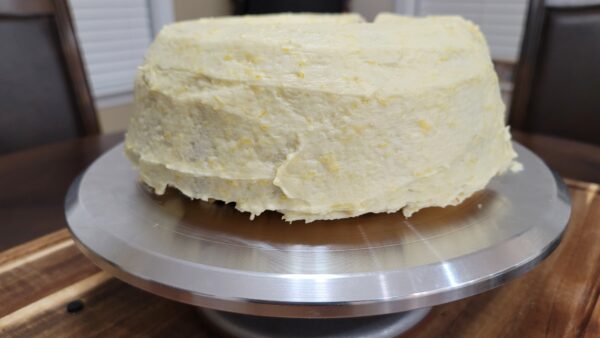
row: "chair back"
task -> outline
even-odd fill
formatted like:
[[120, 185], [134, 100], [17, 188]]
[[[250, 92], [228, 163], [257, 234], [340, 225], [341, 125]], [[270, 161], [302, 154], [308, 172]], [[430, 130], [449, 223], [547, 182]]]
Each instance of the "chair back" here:
[[521, 55], [516, 75], [509, 124], [517, 130], [552, 135], [591, 143], [600, 144], [600, 0], [531, 0], [527, 20], [526, 29], [521, 51]]
[[99, 129], [94, 106], [78, 47], [66, 0], [0, 0], [0, 40], [2, 44], [0, 51], [0, 154], [14, 151], [34, 146], [98, 133]]

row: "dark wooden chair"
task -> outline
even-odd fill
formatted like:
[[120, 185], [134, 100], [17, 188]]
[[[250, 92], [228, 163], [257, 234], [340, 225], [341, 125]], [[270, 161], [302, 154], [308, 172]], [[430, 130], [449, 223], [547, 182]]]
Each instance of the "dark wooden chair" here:
[[94, 106], [78, 47], [66, 0], [0, 0], [0, 154], [15, 151], [29, 147], [98, 133], [99, 129]]
[[517, 70], [509, 123], [513, 128], [525, 131], [552, 135], [591, 143], [600, 144], [600, 0], [554, 0], [532, 0], [530, 4], [519, 64]]

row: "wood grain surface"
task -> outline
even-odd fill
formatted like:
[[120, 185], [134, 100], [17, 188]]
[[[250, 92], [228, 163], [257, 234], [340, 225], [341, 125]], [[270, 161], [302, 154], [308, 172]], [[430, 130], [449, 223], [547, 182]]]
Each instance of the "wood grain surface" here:
[[[99, 336], [122, 337], [213, 337], [224, 336], [197, 314], [194, 307], [170, 301], [135, 288], [113, 278], [96, 267], [78, 251], [66, 230], [59, 231], [0, 253], [0, 337], [84, 337]], [[404, 336], [407, 337], [600, 337], [600, 189], [598, 185], [568, 180], [573, 204], [573, 215], [562, 242], [552, 255], [532, 271], [494, 290], [459, 301], [434, 307], [426, 319]], [[73, 300], [82, 300], [85, 306], [79, 313], [68, 313], [65, 306]]]

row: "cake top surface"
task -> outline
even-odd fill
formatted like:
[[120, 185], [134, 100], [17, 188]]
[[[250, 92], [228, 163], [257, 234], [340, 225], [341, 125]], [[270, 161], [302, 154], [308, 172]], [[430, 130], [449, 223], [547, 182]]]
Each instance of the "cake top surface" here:
[[453, 83], [472, 77], [490, 64], [489, 53], [484, 39], [477, 26], [459, 17], [406, 17], [383, 13], [372, 23], [365, 22], [360, 16], [352, 14], [330, 15], [290, 14], [202, 19], [171, 24], [162, 30], [146, 57], [145, 66], [176, 71], [194, 72], [218, 81], [236, 81], [279, 86], [283, 83], [287, 86], [348, 94], [371, 95], [377, 92], [387, 96], [421, 90], [423, 86], [432, 87], [438, 86], [447, 87]]

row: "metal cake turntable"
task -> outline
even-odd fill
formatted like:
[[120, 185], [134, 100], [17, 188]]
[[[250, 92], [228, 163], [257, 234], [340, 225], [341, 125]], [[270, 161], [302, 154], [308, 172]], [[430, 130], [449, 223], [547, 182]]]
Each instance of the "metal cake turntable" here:
[[204, 308], [201, 313], [223, 329], [236, 336], [394, 336], [406, 331], [424, 317], [431, 306], [464, 298], [491, 289], [533, 268], [556, 247], [569, 219], [570, 201], [564, 184], [538, 157], [522, 146], [514, 143], [524, 170], [516, 173], [509, 172], [492, 180], [487, 187], [457, 207], [424, 209], [407, 220], [402, 214], [370, 214], [345, 220], [288, 223], [281, 220], [279, 214], [267, 212], [250, 222], [248, 214], [239, 212], [229, 205], [191, 201], [173, 190], [160, 198], [149, 194], [139, 183], [136, 170], [124, 156], [121, 144], [98, 159], [70, 188], [66, 201], [66, 214], [70, 229], [80, 249], [98, 265], [128, 283], [158, 295]]

